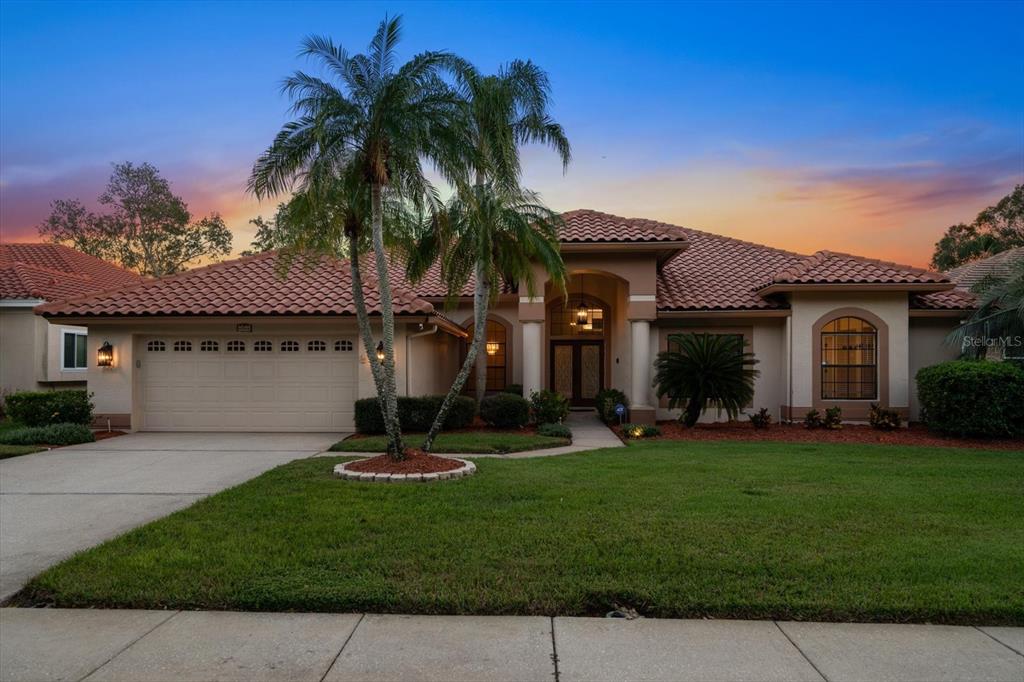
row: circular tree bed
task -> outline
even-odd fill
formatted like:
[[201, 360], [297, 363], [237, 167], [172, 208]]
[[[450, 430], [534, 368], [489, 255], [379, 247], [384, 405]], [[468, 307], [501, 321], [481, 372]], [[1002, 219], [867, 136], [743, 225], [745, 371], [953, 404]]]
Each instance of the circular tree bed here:
[[436, 456], [419, 450], [407, 450], [405, 458], [401, 460], [395, 460], [386, 454], [339, 464], [334, 469], [335, 476], [347, 480], [382, 482], [423, 482], [459, 479], [474, 474], [477, 468], [472, 462], [456, 458]]

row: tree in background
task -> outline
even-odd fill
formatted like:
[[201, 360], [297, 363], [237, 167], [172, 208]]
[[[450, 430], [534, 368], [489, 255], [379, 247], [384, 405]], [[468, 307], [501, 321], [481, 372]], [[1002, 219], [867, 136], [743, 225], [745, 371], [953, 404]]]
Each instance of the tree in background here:
[[1012, 192], [995, 204], [981, 211], [971, 224], [962, 223], [949, 227], [944, 235], [936, 244], [931, 265], [939, 271], [946, 271], [972, 261], [988, 257], [1009, 249], [1024, 246], [1024, 185], [1017, 185]]
[[39, 234], [51, 241], [64, 244], [148, 276], [158, 277], [179, 272], [198, 259], [223, 257], [231, 252], [232, 234], [218, 214], [213, 213], [194, 222], [185, 202], [173, 193], [168, 182], [155, 167], [147, 163], [136, 165], [127, 162], [114, 165], [106, 190], [98, 197], [98, 202], [109, 210], [105, 213], [92, 213], [77, 200], [57, 200], [51, 206], [51, 214], [38, 228]]
[[[984, 280], [975, 287], [975, 292], [978, 296], [978, 306], [968, 319], [947, 336], [947, 343], [959, 345], [964, 355], [972, 357], [985, 357], [991, 342], [1005, 349], [1008, 341], [1013, 343], [1014, 355], [1019, 356], [1021, 352], [1019, 345], [1024, 338], [1024, 259], [1015, 264], [1005, 279]], [[966, 339], [983, 340], [981, 344], [964, 343]]]

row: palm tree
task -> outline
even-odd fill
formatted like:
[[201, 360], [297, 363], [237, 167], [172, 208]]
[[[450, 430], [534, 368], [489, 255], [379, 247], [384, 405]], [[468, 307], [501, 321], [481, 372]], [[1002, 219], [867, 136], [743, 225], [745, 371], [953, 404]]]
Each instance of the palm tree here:
[[685, 406], [680, 418], [688, 428], [696, 423], [703, 411], [713, 406], [726, 411], [730, 419], [735, 419], [744, 407], [752, 401], [754, 393], [754, 381], [760, 372], [751, 367], [758, 362], [752, 353], [745, 351], [743, 337], [739, 335], [724, 334], [687, 333], [669, 335], [669, 350], [659, 353], [656, 360], [654, 384], [659, 398], [667, 396], [669, 409]]
[[[293, 99], [292, 111], [298, 118], [286, 124], [254, 165], [248, 188], [260, 198], [286, 192], [309, 175], [345, 177], [364, 184], [368, 188], [370, 237], [381, 301], [383, 364], [378, 394], [387, 432], [389, 453], [395, 460], [405, 457], [398, 418], [394, 354], [394, 317], [384, 230], [385, 194], [412, 202], [417, 209], [438, 205], [437, 193], [425, 176], [423, 161], [431, 163], [444, 179], [457, 186], [465, 185], [467, 147], [464, 103], [440, 75], [446, 70], [458, 75], [470, 71], [465, 62], [446, 52], [424, 52], [398, 67], [395, 51], [400, 38], [401, 20], [397, 17], [381, 22], [366, 54], [351, 55], [324, 36], [306, 38], [301, 54], [317, 60], [337, 83], [298, 71], [284, 81], [283, 91]], [[357, 251], [350, 256], [357, 272]]]
[[452, 404], [461, 391], [474, 364], [485, 329], [490, 294], [487, 283], [504, 279], [525, 282], [530, 295], [534, 293], [534, 264], [539, 263], [557, 284], [564, 284], [565, 272], [559, 249], [558, 227], [561, 221], [559, 216], [538, 202], [532, 193], [524, 192], [514, 195], [499, 191], [491, 184], [478, 184], [469, 191], [451, 199], [443, 217], [426, 236], [409, 262], [411, 277], [418, 278], [438, 257], [443, 276], [451, 292], [460, 292], [472, 276], [475, 280], [474, 303], [474, 337], [464, 361], [423, 442], [422, 449], [429, 452]]
[[[1016, 264], [1005, 278], [984, 280], [974, 289], [979, 298], [977, 308], [967, 320], [947, 337], [947, 342], [958, 345], [965, 349], [965, 354], [984, 357], [990, 339], [1024, 338], [1024, 259]], [[969, 337], [985, 339], [985, 344], [973, 346], [963, 343]]]

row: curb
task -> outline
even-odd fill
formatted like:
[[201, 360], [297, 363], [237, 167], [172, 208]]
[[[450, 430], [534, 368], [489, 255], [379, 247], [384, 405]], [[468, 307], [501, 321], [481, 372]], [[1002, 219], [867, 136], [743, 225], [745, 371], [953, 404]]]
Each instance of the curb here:
[[345, 480], [380, 483], [403, 483], [407, 482], [414, 483], [456, 480], [473, 475], [476, 471], [476, 466], [473, 462], [456, 458], [449, 458], [462, 464], [459, 468], [449, 471], [430, 473], [398, 474], [363, 472], [347, 470], [348, 466], [366, 460], [364, 459], [354, 460], [336, 465], [333, 471], [335, 477]]

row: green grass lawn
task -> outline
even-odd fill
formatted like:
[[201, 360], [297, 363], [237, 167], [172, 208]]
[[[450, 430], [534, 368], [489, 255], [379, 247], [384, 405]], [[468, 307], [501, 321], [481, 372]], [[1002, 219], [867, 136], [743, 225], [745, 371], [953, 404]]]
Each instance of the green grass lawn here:
[[[471, 432], [442, 433], [436, 438], [432, 452], [439, 454], [461, 454], [474, 453], [483, 454], [516, 452], [569, 445], [570, 441], [566, 439], [529, 434], [490, 432]], [[348, 438], [332, 446], [331, 451], [348, 452], [386, 452], [386, 436], [370, 436], [370, 437]], [[425, 434], [414, 434], [403, 434], [403, 439], [409, 447], [417, 447], [421, 444]]]
[[42, 451], [46, 448], [30, 445], [12, 445], [0, 444], [0, 459], [29, 454], [36, 452]]
[[64, 606], [506, 614], [601, 614], [617, 602], [654, 617], [718, 617], [1024, 624], [1024, 523], [1024, 453], [953, 449], [850, 445], [657, 442], [566, 456], [519, 460], [478, 460], [478, 475], [457, 482], [433, 484], [372, 484], [332, 479], [331, 468], [342, 458], [315, 458], [295, 461], [76, 556], [36, 577], [16, 601]]

